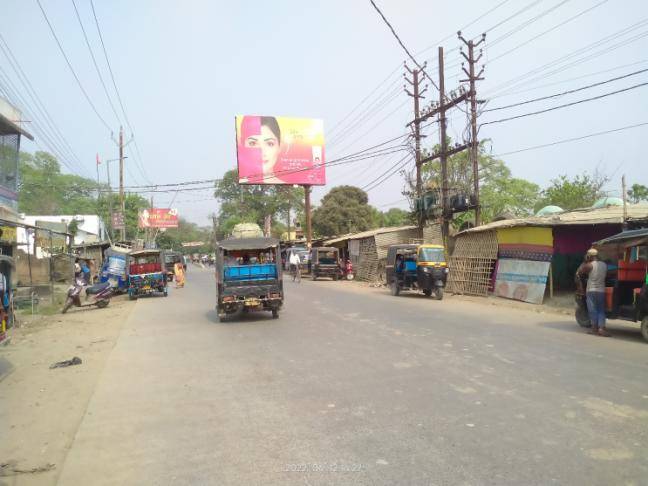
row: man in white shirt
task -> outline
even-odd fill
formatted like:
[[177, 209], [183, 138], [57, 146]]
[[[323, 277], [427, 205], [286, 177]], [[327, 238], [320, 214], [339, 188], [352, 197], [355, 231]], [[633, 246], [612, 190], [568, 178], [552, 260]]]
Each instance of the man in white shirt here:
[[291, 268], [292, 273], [292, 277], [293, 283], [296, 278], [299, 283], [301, 280], [301, 272], [300, 267], [301, 261], [299, 256], [297, 252], [291, 252], [289, 261]]

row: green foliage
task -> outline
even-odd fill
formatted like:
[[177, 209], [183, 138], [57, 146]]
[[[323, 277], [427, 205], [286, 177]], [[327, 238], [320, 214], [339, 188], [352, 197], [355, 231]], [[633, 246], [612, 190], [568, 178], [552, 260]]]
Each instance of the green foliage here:
[[638, 203], [642, 201], [648, 201], [648, 187], [640, 184], [633, 184], [630, 190], [627, 191], [628, 197], [630, 198], [630, 202], [634, 203]]
[[390, 208], [389, 210], [380, 214], [380, 221], [377, 227], [396, 227], [410, 225], [415, 223], [413, 220], [411, 212], [398, 208]]
[[369, 205], [367, 193], [357, 187], [345, 185], [332, 188], [321, 200], [321, 205], [314, 210], [312, 218], [313, 229], [316, 234], [322, 236], [331, 236], [368, 230], [377, 226], [377, 210]]
[[[110, 208], [112, 204], [113, 211], [118, 211], [120, 207], [118, 194], [109, 195], [104, 191], [108, 188], [104, 185], [97, 186], [97, 182], [80, 176], [62, 173], [58, 160], [50, 153], [39, 151], [33, 154], [21, 152], [19, 161], [20, 179], [18, 187], [19, 197], [19, 211], [27, 214], [50, 215], [98, 214], [105, 222], [111, 234], [114, 234], [111, 227]], [[132, 239], [138, 237], [138, 210], [150, 206], [146, 199], [136, 194], [126, 194], [125, 199], [126, 238]], [[97, 200], [97, 188], [103, 191]]]
[[[211, 253], [213, 250], [213, 241], [212, 229], [208, 227], [200, 227], [196, 224], [179, 217], [178, 228], [172, 228], [158, 234], [157, 243], [160, 248], [176, 250], [185, 253]], [[187, 242], [194, 242], [201, 241], [206, 243], [202, 246], [198, 247], [182, 248], [182, 243]]]
[[[263, 229], [265, 217], [269, 215], [272, 219], [272, 232], [273, 236], [279, 236], [286, 227], [279, 221], [287, 220], [289, 212], [299, 215], [303, 211], [304, 193], [303, 188], [295, 188], [291, 186], [267, 185], [238, 185], [238, 170], [230, 170], [224, 174], [223, 178], [216, 183], [214, 196], [220, 201], [220, 208], [215, 220], [215, 227], [217, 239], [228, 236], [236, 224], [248, 222], [257, 224]], [[290, 224], [294, 227], [294, 223]]]
[[[502, 160], [495, 158], [486, 152], [486, 140], [480, 143], [478, 154], [480, 195], [480, 201], [482, 208], [482, 222], [487, 223], [503, 213], [518, 217], [532, 215], [540, 195], [540, 186], [526, 180], [512, 177], [511, 171]], [[472, 164], [467, 150], [449, 157], [447, 166], [448, 170], [448, 186], [450, 191], [468, 194], [473, 194]], [[422, 173], [425, 190], [439, 190], [442, 186], [440, 161], [437, 159], [424, 166]], [[474, 215], [470, 212], [455, 215], [453, 225], [458, 227], [466, 221], [473, 221]], [[409, 177], [409, 189], [403, 193], [412, 199], [415, 193], [413, 178]], [[440, 150], [440, 146], [435, 146], [434, 151]]]
[[548, 205], [555, 205], [567, 210], [589, 207], [599, 198], [606, 197], [602, 189], [609, 179], [601, 174], [595, 172], [592, 176], [588, 174], [578, 175], [570, 179], [566, 175], [562, 175], [555, 179], [551, 179], [551, 185], [542, 191], [542, 197], [536, 205], [536, 210]]
[[37, 151], [34, 155], [24, 152], [20, 153], [19, 167], [20, 179], [18, 187], [19, 197], [19, 211], [28, 214], [46, 214], [50, 215], [67, 214], [91, 214], [96, 212], [96, 198], [97, 182], [74, 175], [61, 173], [60, 164], [54, 156], [46, 152]]

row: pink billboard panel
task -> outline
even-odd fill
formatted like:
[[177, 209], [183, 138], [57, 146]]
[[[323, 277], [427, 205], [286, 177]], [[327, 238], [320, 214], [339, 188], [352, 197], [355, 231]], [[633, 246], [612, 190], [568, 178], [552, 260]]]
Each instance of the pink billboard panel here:
[[295, 118], [266, 116], [247, 115], [236, 117], [237, 153], [239, 184], [280, 184], [325, 185], [325, 164], [323, 122], [318, 119]]
[[147, 208], [139, 211], [138, 218], [138, 228], [178, 228], [178, 213], [176, 209], [162, 208]]

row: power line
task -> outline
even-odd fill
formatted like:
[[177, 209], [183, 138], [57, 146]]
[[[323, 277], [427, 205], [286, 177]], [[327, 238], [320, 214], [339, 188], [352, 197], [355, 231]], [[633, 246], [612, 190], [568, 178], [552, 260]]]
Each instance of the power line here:
[[534, 115], [540, 114], [583, 103], [596, 100], [617, 94], [648, 85], [648, 81], [629, 87], [589, 98], [580, 100], [573, 102], [546, 109], [497, 120], [490, 121], [480, 124], [482, 126], [499, 123]]
[[105, 83], [92, 49], [85, 29], [78, 10], [75, 0], [71, 0], [75, 11], [76, 17], [81, 28], [85, 41], [87, 47], [89, 52], [96, 71], [111, 108], [119, 124], [121, 124], [120, 118], [109, 94]]
[[[132, 135], [134, 132], [126, 111], [124, 105], [121, 95], [116, 82], [103, 37], [94, 5], [93, 0], [90, 0], [90, 3], [96, 27], [101, 44], [103, 52], [115, 92], [126, 123]], [[145, 180], [151, 182], [147, 176], [141, 159], [142, 159], [138, 143], [136, 138], [133, 139], [136, 153], [138, 157], [134, 159], [138, 165], [138, 169], [141, 173]]]
[[643, 122], [614, 129], [592, 133], [587, 135], [560, 140], [539, 145], [524, 148], [512, 151], [495, 154], [492, 157], [500, 157], [548, 147], [586, 139], [608, 134], [622, 131], [643, 126], [648, 126], [648, 122]]
[[524, 105], [539, 101], [560, 97], [577, 92], [599, 86], [623, 79], [643, 73], [648, 71], [648, 69], [645, 69], [637, 71], [631, 73], [606, 80], [578, 88], [546, 96], [498, 107], [486, 109], [482, 112], [488, 112], [501, 110]]
[[36, 0], [36, 1], [53, 36], [58, 46], [60, 51], [64, 58], [68, 67], [73, 75], [85, 98], [100, 121], [108, 130], [112, 130], [108, 124], [98, 111], [92, 100], [86, 91], [82, 84], [61, 44], [51, 23], [42, 5], [40, 0]]
[[608, 0], [603, 0], [598, 3], [586, 9], [579, 12], [573, 16], [556, 25], [551, 28], [540, 33], [497, 56], [493, 58], [489, 59], [489, 64], [519, 49], [545, 35], [580, 17], [587, 13], [604, 4], [608, 2]]
[[[66, 156], [79, 165], [79, 171], [83, 173], [83, 165], [75, 152], [54, 121], [32, 84], [4, 37], [0, 33], [0, 49], [4, 53], [22, 85], [27, 93], [34, 103], [36, 110], [40, 112], [46, 125], [59, 140], [64, 149]], [[27, 108], [30, 105], [24, 99], [23, 103]], [[33, 118], [36, 113], [31, 109]], [[7, 80], [10, 81], [7, 73]], [[19, 91], [15, 89], [16, 93]]]
[[390, 23], [376, 4], [374, 0], [370, 0], [370, 2], [374, 8], [378, 13], [382, 19], [389, 28], [396, 39], [411, 60], [428, 79], [431, 83], [437, 90], [439, 89], [437, 85], [433, 79], [427, 74], [423, 68], [409, 51], [400, 38]]

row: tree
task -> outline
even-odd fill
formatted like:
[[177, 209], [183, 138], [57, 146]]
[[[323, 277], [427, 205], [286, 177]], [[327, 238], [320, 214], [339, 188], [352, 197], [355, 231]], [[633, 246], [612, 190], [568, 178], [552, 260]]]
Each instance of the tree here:
[[408, 225], [413, 224], [412, 215], [410, 212], [399, 208], [390, 208], [389, 210], [381, 214], [382, 218], [380, 226], [385, 227], [393, 227], [404, 226]]
[[627, 191], [627, 194], [631, 202], [636, 204], [642, 201], [648, 201], [648, 187], [640, 184], [633, 184], [630, 190]]
[[592, 175], [586, 174], [574, 176], [571, 180], [566, 175], [562, 175], [555, 179], [551, 179], [551, 185], [542, 191], [542, 197], [536, 205], [536, 210], [548, 205], [554, 205], [566, 210], [571, 210], [580, 208], [591, 207], [596, 200], [605, 196], [605, 192], [602, 189], [605, 184], [609, 182], [609, 178], [597, 172]]
[[312, 216], [313, 231], [320, 236], [331, 236], [368, 230], [375, 226], [375, 209], [369, 205], [367, 193], [359, 188], [352, 186], [345, 185], [332, 188], [321, 200], [321, 205], [314, 210]]
[[224, 174], [222, 179], [216, 182], [214, 195], [220, 202], [220, 208], [216, 218], [216, 231], [218, 239], [228, 235], [236, 224], [247, 222], [259, 224], [260, 227], [264, 227], [266, 218], [270, 218], [273, 235], [279, 235], [281, 231], [285, 231], [283, 225], [279, 223], [280, 219], [287, 219], [288, 213], [299, 215], [303, 208], [304, 193], [302, 188], [295, 188], [291, 186], [269, 185], [242, 185], [238, 183], [238, 170], [230, 170]]
[[[540, 190], [539, 186], [526, 180], [512, 177], [511, 171], [502, 160], [496, 158], [486, 152], [486, 145], [488, 141], [484, 140], [480, 143], [478, 153], [480, 196], [482, 219], [484, 223], [490, 222], [496, 217], [505, 213], [520, 217], [531, 215], [539, 198]], [[448, 171], [448, 186], [451, 192], [473, 194], [472, 165], [467, 151], [463, 151], [448, 158], [447, 167]], [[440, 160], [436, 159], [424, 166], [422, 172], [424, 190], [440, 191], [442, 187]], [[412, 202], [415, 196], [415, 179], [413, 173], [409, 173], [407, 179], [408, 188], [404, 193]], [[473, 221], [472, 211], [456, 215], [452, 225], [458, 227], [468, 220]], [[441, 149], [438, 144], [433, 150], [435, 152]], [[451, 140], [447, 142], [451, 147]]]
[[[178, 250], [187, 253], [209, 253], [213, 251], [213, 238], [212, 229], [208, 227], [200, 227], [196, 224], [188, 221], [183, 218], [179, 218], [178, 224], [178, 228], [171, 228], [159, 233], [156, 240], [158, 247], [165, 249], [169, 249]], [[183, 248], [182, 243], [198, 241], [203, 241], [204, 245], [197, 247]]]

